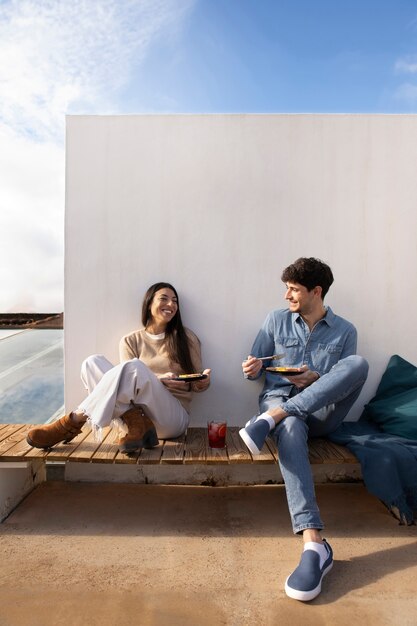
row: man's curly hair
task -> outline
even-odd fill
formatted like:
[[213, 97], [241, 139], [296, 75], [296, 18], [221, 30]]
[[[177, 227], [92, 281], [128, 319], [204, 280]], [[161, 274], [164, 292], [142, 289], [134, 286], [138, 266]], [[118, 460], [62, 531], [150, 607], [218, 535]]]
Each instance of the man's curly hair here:
[[334, 280], [330, 267], [319, 259], [312, 257], [307, 258], [301, 257], [292, 264], [285, 268], [282, 273], [281, 280], [285, 283], [289, 282], [298, 283], [304, 286], [310, 291], [317, 286], [322, 287], [322, 298], [323, 300]]

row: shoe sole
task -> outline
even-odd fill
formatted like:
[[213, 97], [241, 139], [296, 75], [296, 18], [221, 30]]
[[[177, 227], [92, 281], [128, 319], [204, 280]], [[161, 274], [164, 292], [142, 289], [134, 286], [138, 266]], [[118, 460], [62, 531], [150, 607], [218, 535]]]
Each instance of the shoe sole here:
[[239, 434], [241, 438], [252, 454], [256, 456], [260, 454], [261, 452], [245, 430], [245, 428], [243, 428], [239, 430]]
[[28, 436], [27, 435], [26, 440], [29, 445], [38, 449], [50, 450], [51, 448], [59, 443], [63, 444], [67, 444], [71, 442], [79, 433], [77, 433], [77, 434], [48, 446], [47, 445], [43, 445], [43, 446], [37, 444]]
[[29, 445], [36, 448], [40, 449], [49, 450], [50, 448], [50, 446], [40, 446], [33, 442], [30, 438], [31, 437], [26, 437], [26, 440]]
[[288, 580], [290, 576], [287, 579], [285, 585], [285, 592], [290, 598], [305, 602], [310, 601], [317, 597], [320, 594], [321, 590], [322, 581], [325, 575], [332, 569], [333, 565], [333, 560], [329, 565], [323, 572], [319, 583], [317, 587], [309, 591], [302, 591], [294, 589], [288, 586]]

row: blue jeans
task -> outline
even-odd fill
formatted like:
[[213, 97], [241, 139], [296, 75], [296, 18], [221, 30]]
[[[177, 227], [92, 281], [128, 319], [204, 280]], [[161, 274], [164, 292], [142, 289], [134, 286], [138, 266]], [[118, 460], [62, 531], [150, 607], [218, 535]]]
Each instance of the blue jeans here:
[[332, 367], [330, 371], [308, 387], [300, 391], [294, 388], [294, 394], [287, 398], [276, 396], [264, 397], [260, 403], [261, 412], [281, 406], [289, 415], [276, 426], [273, 433], [278, 449], [280, 469], [285, 483], [288, 504], [294, 533], [299, 533], [308, 528], [320, 530], [324, 527], [317, 504], [312, 473], [308, 455], [308, 437], [322, 437], [334, 431], [341, 424], [359, 395], [367, 377], [368, 367], [366, 360], [359, 356], [353, 355], [341, 360]]

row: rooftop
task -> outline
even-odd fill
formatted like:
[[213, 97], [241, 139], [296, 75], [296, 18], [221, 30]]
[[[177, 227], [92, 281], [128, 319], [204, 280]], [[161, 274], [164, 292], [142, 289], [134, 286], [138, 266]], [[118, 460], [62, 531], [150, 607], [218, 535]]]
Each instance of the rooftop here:
[[307, 604], [288, 599], [283, 590], [286, 577], [297, 564], [301, 549], [301, 539], [291, 533], [284, 488], [279, 485], [248, 487], [202, 487], [125, 484], [93, 484], [47, 481], [32, 492], [0, 527], [0, 541], [2, 550], [0, 622], [12, 626], [120, 625], [127, 626], [255, 626], [259, 625], [302, 626], [365, 624], [415, 626], [417, 610], [415, 583], [417, 577], [416, 546], [416, 527], [401, 526], [361, 484], [317, 485], [317, 493], [322, 514], [327, 523], [326, 537], [335, 551], [335, 565], [324, 581], [321, 596]]

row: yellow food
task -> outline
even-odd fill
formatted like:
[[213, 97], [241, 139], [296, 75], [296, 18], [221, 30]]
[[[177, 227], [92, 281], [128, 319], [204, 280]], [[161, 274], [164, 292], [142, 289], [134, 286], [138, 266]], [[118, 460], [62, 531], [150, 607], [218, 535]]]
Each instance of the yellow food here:
[[272, 371], [285, 373], [285, 372], [289, 373], [290, 372], [298, 372], [299, 370], [298, 368], [292, 367], [268, 367], [267, 370]]
[[199, 373], [196, 373], [192, 374], [183, 374], [178, 376], [178, 378], [194, 378], [199, 377], [202, 375]]

